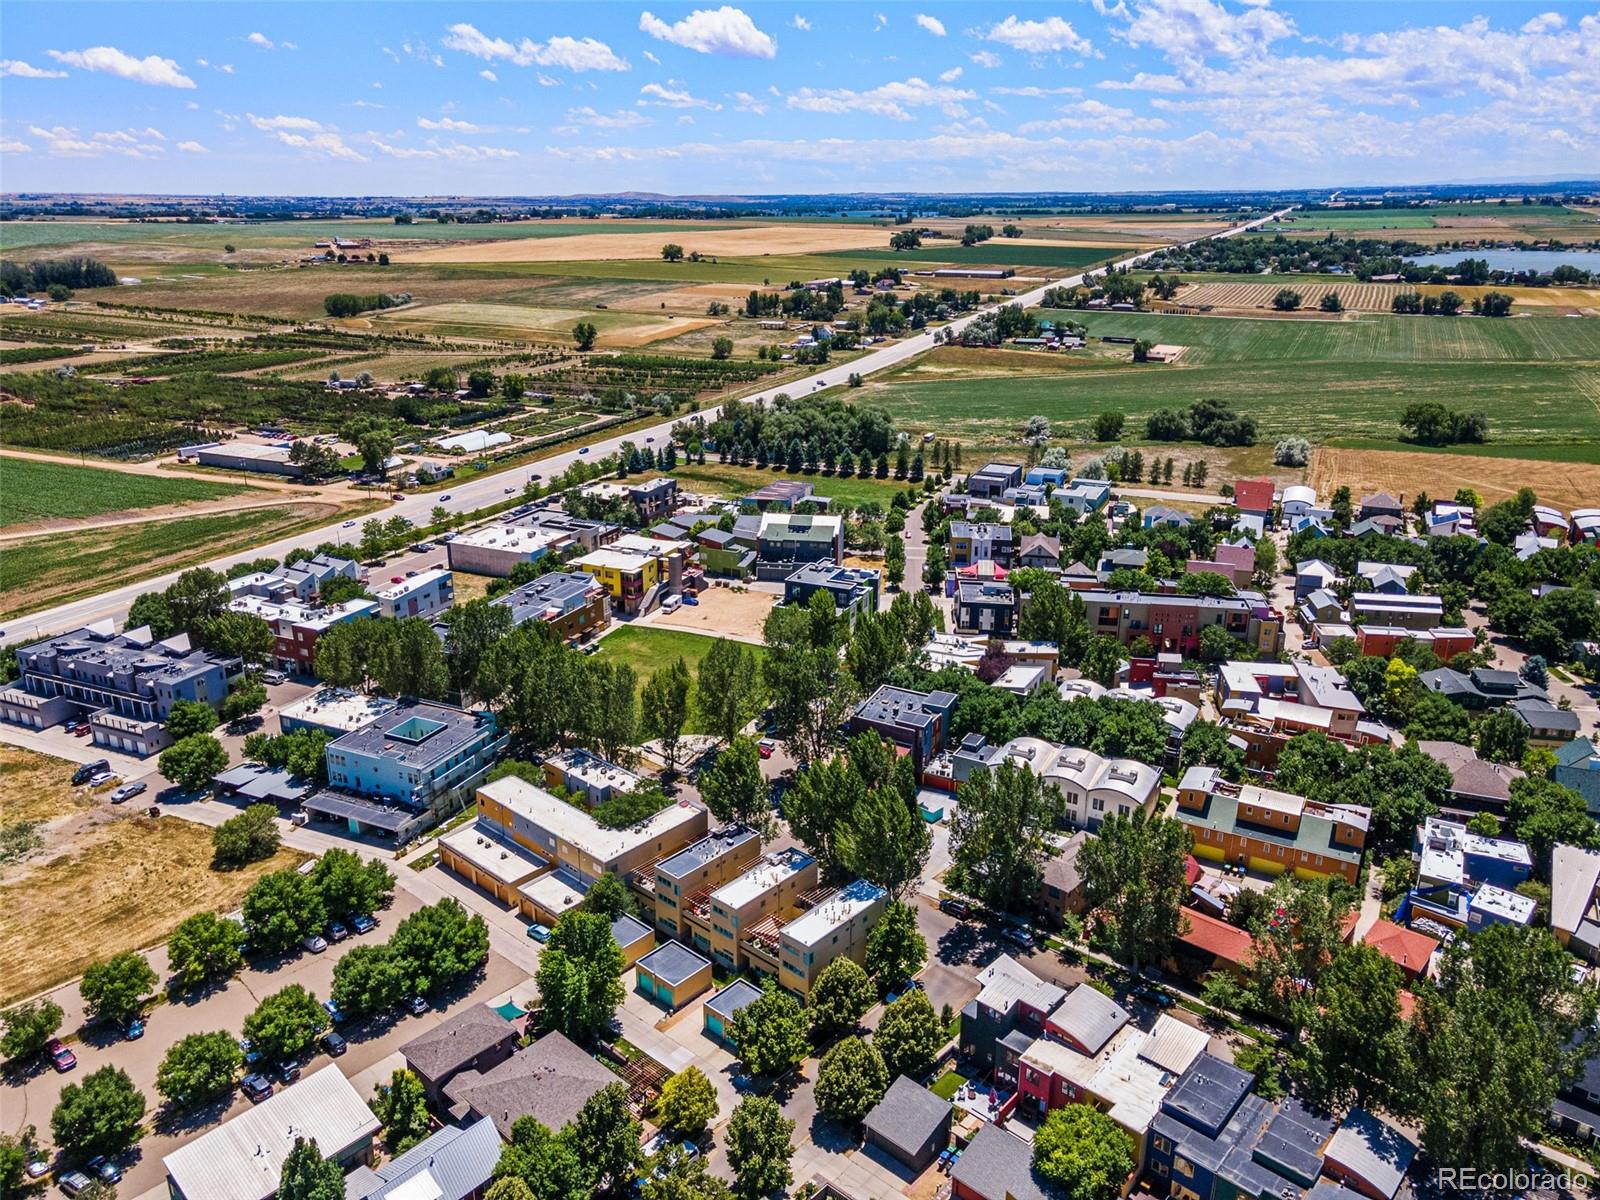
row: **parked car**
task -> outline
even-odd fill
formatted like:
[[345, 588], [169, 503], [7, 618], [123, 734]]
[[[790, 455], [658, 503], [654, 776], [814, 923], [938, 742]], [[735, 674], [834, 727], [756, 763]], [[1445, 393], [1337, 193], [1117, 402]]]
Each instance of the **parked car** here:
[[1131, 989], [1131, 995], [1163, 1009], [1171, 1007], [1175, 1002], [1172, 996], [1162, 989], [1152, 984], [1146, 982], [1137, 985]]
[[774, 753], [777, 745], [775, 741], [770, 738], [763, 738], [758, 743], [758, 753], [762, 759], [770, 759]]
[[81, 737], [88, 736], [91, 731], [91, 727], [87, 721], [79, 721], [70, 728], [74, 736]]
[[73, 1069], [77, 1064], [77, 1059], [73, 1051], [69, 1048], [58, 1038], [52, 1038], [46, 1043], [45, 1050], [50, 1059], [52, 1067], [59, 1073], [64, 1073]]
[[941, 911], [961, 919], [965, 919], [971, 916], [971, 906], [965, 901], [952, 897], [948, 897], [940, 900], [939, 907]]
[[87, 782], [90, 787], [98, 787], [113, 780], [117, 777], [115, 773], [108, 769], [100, 769], [90, 776]]
[[288, 681], [288, 675], [283, 671], [275, 669], [270, 669], [262, 672], [261, 677], [264, 683], [271, 685], [280, 685]]
[[145, 1024], [142, 1018], [134, 1017], [127, 1021], [124, 1027], [125, 1037], [129, 1040], [137, 1040], [143, 1037], [145, 1032]]
[[699, 602], [696, 596], [691, 593], [684, 593], [683, 598], [683, 604], [690, 606], [697, 606]]
[[1001, 931], [1001, 937], [1022, 949], [1030, 949], [1035, 945], [1035, 940], [1031, 932], [1019, 927], [1009, 926]]
[[248, 1038], [240, 1038], [239, 1045], [246, 1065], [253, 1065], [261, 1060], [261, 1053]]
[[101, 758], [81, 765], [74, 771], [71, 781], [73, 785], [82, 785], [89, 781], [98, 773], [111, 771], [108, 759]]
[[81, 1192], [90, 1187], [93, 1181], [89, 1176], [79, 1171], [73, 1170], [57, 1178], [57, 1183], [63, 1193], [70, 1198], [76, 1196]]
[[329, 944], [320, 934], [312, 933], [302, 938], [300, 943], [304, 949], [314, 954], [318, 954], [327, 950]]
[[299, 1064], [291, 1061], [279, 1065], [275, 1072], [275, 1077], [279, 1083], [286, 1086], [293, 1083], [301, 1077], [301, 1068]]
[[91, 1159], [86, 1165], [86, 1170], [92, 1172], [100, 1181], [111, 1184], [119, 1182], [122, 1177], [122, 1172], [116, 1164], [101, 1154]]
[[322, 1037], [321, 1044], [328, 1054], [335, 1057], [342, 1056], [348, 1048], [348, 1044], [345, 1038], [337, 1032], [330, 1031]]
[[330, 998], [322, 1001], [321, 1006], [335, 1025], [342, 1024], [345, 1019], [345, 1015], [334, 1000]]
[[545, 943], [549, 941], [552, 932], [550, 928], [540, 923], [532, 923], [526, 928], [526, 936], [541, 943]]
[[40, 1150], [33, 1149], [25, 1166], [25, 1172], [28, 1179], [36, 1180], [49, 1173], [49, 1163]]
[[110, 799], [112, 804], [120, 804], [147, 791], [148, 785], [143, 781], [137, 781], [120, 786], [112, 792]]
[[336, 943], [341, 942], [350, 936], [350, 931], [343, 923], [337, 920], [333, 920], [328, 925], [325, 936], [330, 943]]
[[247, 1097], [253, 1102], [258, 1103], [273, 1095], [273, 1085], [267, 1077], [259, 1073], [253, 1072], [244, 1076], [241, 1082], [241, 1087]]
[[411, 545], [409, 550], [419, 553], [426, 553], [432, 549], [431, 543], [425, 542], [419, 542]]
[[376, 920], [371, 916], [366, 914], [358, 914], [351, 918], [351, 926], [356, 934], [365, 934], [375, 928], [377, 924]]
[[402, 1002], [408, 1011], [414, 1015], [420, 1015], [428, 1011], [429, 1004], [422, 995], [413, 995]]

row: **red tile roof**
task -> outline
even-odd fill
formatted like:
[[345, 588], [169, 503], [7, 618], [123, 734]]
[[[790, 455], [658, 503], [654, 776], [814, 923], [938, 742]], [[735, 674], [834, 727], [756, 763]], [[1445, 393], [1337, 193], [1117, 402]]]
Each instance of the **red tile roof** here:
[[1252, 940], [1248, 932], [1197, 910], [1185, 909], [1180, 918], [1179, 942], [1184, 946], [1210, 954], [1219, 961], [1237, 964], [1243, 963], [1251, 950]]
[[1441, 945], [1438, 941], [1424, 934], [1405, 928], [1387, 920], [1379, 919], [1362, 940], [1396, 963], [1410, 975], [1417, 976], [1425, 971], [1432, 953]]
[[1256, 480], [1237, 480], [1234, 485], [1234, 495], [1236, 506], [1241, 512], [1266, 513], [1272, 509], [1273, 497], [1273, 484], [1268, 478]]

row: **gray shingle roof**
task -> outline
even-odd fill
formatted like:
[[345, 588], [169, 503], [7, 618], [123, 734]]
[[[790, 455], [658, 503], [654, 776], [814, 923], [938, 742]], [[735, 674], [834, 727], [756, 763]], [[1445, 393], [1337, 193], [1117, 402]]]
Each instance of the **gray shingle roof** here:
[[501, 1136], [509, 1141], [512, 1125], [520, 1116], [530, 1115], [552, 1130], [558, 1130], [573, 1120], [589, 1098], [619, 1078], [559, 1032], [551, 1032], [487, 1072], [465, 1071], [444, 1089], [452, 1107], [463, 1106], [492, 1119]]
[[1033, 1172], [1031, 1146], [1020, 1138], [992, 1124], [985, 1124], [973, 1138], [951, 1172], [951, 1177], [973, 1194], [989, 1200], [1058, 1200], [1058, 1194]]
[[470, 1063], [477, 1056], [516, 1034], [515, 1028], [499, 1013], [484, 1004], [471, 1006], [401, 1046], [400, 1051], [410, 1065], [434, 1081]]
[[918, 1151], [951, 1116], [952, 1105], [905, 1076], [899, 1075], [883, 1098], [867, 1115], [864, 1122], [867, 1129], [909, 1154]]

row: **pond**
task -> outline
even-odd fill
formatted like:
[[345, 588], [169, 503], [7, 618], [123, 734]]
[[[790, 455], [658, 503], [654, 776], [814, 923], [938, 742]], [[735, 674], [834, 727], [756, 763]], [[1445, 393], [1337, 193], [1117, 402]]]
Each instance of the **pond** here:
[[1412, 256], [1407, 260], [1419, 266], [1452, 268], [1467, 257], [1486, 261], [1490, 269], [1517, 272], [1533, 270], [1547, 273], [1562, 265], [1569, 265], [1592, 272], [1600, 272], [1600, 251], [1570, 250], [1557, 251], [1545, 250], [1490, 249], [1486, 250], [1461, 250]]

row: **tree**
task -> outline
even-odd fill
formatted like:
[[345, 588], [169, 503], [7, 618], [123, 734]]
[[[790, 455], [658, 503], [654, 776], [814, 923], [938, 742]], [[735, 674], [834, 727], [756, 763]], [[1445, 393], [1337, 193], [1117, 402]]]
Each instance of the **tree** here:
[[357, 451], [362, 459], [363, 469], [366, 473], [382, 477], [386, 475], [389, 461], [394, 452], [394, 440], [388, 433], [379, 429], [370, 429], [359, 436], [355, 443]]
[[205, 788], [215, 776], [228, 767], [228, 752], [215, 737], [207, 733], [197, 733], [174, 743], [162, 752], [158, 761], [160, 775], [187, 793], [197, 792]]
[[714, 339], [712, 344], [711, 357], [716, 360], [725, 360], [730, 358], [734, 349], [734, 343], [732, 338], [725, 336], [719, 336]]
[[115, 1154], [125, 1149], [140, 1137], [140, 1126], [146, 1111], [146, 1099], [122, 1068], [106, 1066], [90, 1074], [79, 1084], [69, 1084], [64, 1087], [51, 1118], [51, 1129], [57, 1147], [70, 1156], [80, 1158]]
[[18, 1134], [0, 1133], [0, 1195], [10, 1196], [19, 1194], [28, 1180], [27, 1165], [43, 1154], [38, 1146], [35, 1128], [30, 1125], [23, 1128]]
[[585, 1200], [593, 1194], [596, 1178], [569, 1128], [555, 1134], [531, 1116], [524, 1116], [513, 1122], [511, 1139], [504, 1149], [494, 1171], [498, 1181], [490, 1191], [491, 1198], [507, 1181], [514, 1180], [523, 1186], [523, 1191], [508, 1191], [506, 1195], [514, 1199], [524, 1195], [542, 1200]]
[[1572, 982], [1569, 957], [1547, 929], [1492, 924], [1471, 938], [1458, 939], [1444, 953], [1437, 986], [1419, 992], [1413, 1043], [1421, 1081], [1422, 1146], [1435, 1161], [1498, 1171], [1519, 1168], [1527, 1161], [1523, 1140], [1541, 1138], [1553, 1099], [1573, 1079], [1594, 1047], [1592, 1037], [1575, 1038], [1593, 1022], [1597, 1000], [1592, 986]]
[[812, 1036], [820, 1041], [826, 1041], [842, 1032], [853, 1030], [876, 1001], [876, 994], [865, 970], [850, 957], [842, 955], [830, 963], [818, 974], [808, 998], [809, 1016]]
[[1319, 981], [1295, 1067], [1308, 1093], [1324, 1106], [1341, 1112], [1353, 1107], [1380, 1108], [1399, 1113], [1410, 1112], [1413, 1073], [1407, 1026], [1398, 996], [1405, 980], [1398, 965], [1368, 944], [1338, 948]]
[[719, 1108], [716, 1089], [700, 1068], [691, 1065], [669, 1078], [663, 1086], [656, 1108], [655, 1118], [658, 1125], [678, 1136], [697, 1141], [716, 1116]]
[[611, 922], [601, 915], [576, 910], [565, 913], [557, 923], [538, 965], [537, 983], [544, 1006], [546, 1024], [578, 1042], [589, 1043], [608, 1027], [623, 996], [621, 977], [623, 966], [622, 952], [611, 935]]
[[729, 639], [716, 639], [699, 665], [695, 698], [697, 709], [706, 728], [725, 743], [731, 743], [752, 717], [759, 702], [759, 677], [753, 652], [743, 644]]
[[187, 1034], [169, 1048], [158, 1069], [155, 1089], [169, 1103], [179, 1110], [185, 1110], [229, 1094], [233, 1089], [235, 1077], [243, 1062], [243, 1054], [235, 1038], [230, 1033], [218, 1032]]
[[1058, 1186], [1073, 1200], [1114, 1200], [1121, 1195], [1124, 1183], [1135, 1167], [1127, 1135], [1110, 1117], [1089, 1104], [1075, 1103], [1053, 1110], [1038, 1128], [1033, 1143], [1033, 1165], [1040, 1175]]
[[352, 948], [334, 964], [330, 996], [340, 1011], [353, 1019], [390, 1011], [405, 998], [407, 982], [404, 965], [387, 944], [364, 944]]
[[1529, 777], [1515, 780], [1511, 785], [1506, 815], [1514, 836], [1527, 843], [1538, 875], [1548, 879], [1553, 848], [1560, 843], [1584, 849], [1600, 849], [1600, 828], [1589, 814], [1584, 798], [1575, 791], [1548, 779]]
[[141, 593], [130, 605], [126, 624], [128, 629], [136, 629], [142, 626], [147, 627], [155, 639], [164, 639], [170, 636], [175, 629], [174, 619], [168, 601], [162, 592]]
[[919, 1082], [927, 1078], [933, 1071], [938, 1054], [947, 1039], [947, 1034], [924, 991], [920, 988], [908, 991], [888, 1006], [874, 1035], [874, 1044], [882, 1056], [890, 1077], [902, 1075]]
[[684, 660], [680, 657], [672, 664], [653, 673], [645, 685], [640, 699], [641, 725], [646, 733], [660, 742], [669, 776], [675, 771], [678, 746], [688, 718], [691, 683], [689, 670]]
[[592, 322], [583, 321], [576, 324], [573, 329], [573, 337], [576, 348], [580, 351], [587, 351], [593, 348], [598, 335], [598, 331]]
[[742, 1200], [758, 1200], [788, 1187], [792, 1179], [790, 1160], [793, 1154], [792, 1137], [796, 1122], [784, 1117], [777, 1104], [767, 1097], [749, 1096], [740, 1103], [732, 1115], [725, 1132], [725, 1146], [729, 1164], [735, 1175], [734, 1193]]
[[759, 747], [753, 738], [737, 737], [717, 755], [715, 764], [700, 777], [701, 798], [718, 822], [739, 824], [767, 833], [771, 824], [770, 786], [762, 773]]
[[334, 848], [324, 852], [310, 871], [310, 880], [321, 899], [324, 910], [329, 918], [343, 919], [362, 914], [371, 914], [384, 904], [393, 892], [394, 882], [393, 875], [381, 861], [364, 859], [354, 851]]
[[783, 799], [783, 811], [791, 832], [818, 859], [823, 873], [831, 875], [841, 873], [844, 864], [840, 840], [854, 811], [855, 805], [865, 797], [865, 784], [843, 756], [836, 756], [824, 762], [814, 763], [810, 770], [796, 774]]
[[1344, 311], [1344, 305], [1338, 291], [1330, 290], [1324, 293], [1318, 302], [1320, 311], [1331, 313], [1338, 313]]
[[958, 804], [951, 833], [951, 856], [965, 890], [1000, 911], [1014, 911], [1033, 896], [1043, 864], [1052, 850], [1048, 839], [1058, 825], [1064, 804], [1058, 789], [1044, 787], [1032, 771], [1006, 761], [994, 770], [978, 769], [958, 790]]
[[63, 1009], [53, 1001], [47, 999], [29, 1001], [15, 1006], [4, 1013], [5, 1032], [0, 1037], [0, 1056], [7, 1061], [16, 1061], [40, 1052], [48, 1041], [57, 1034], [63, 1020]]
[[1280, 288], [1273, 298], [1273, 307], [1280, 311], [1292, 311], [1297, 309], [1302, 305], [1303, 297], [1299, 292], [1289, 288]]
[[491, 650], [512, 630], [512, 616], [510, 607], [479, 599], [451, 608], [445, 615], [445, 662], [451, 688], [467, 696], [485, 700], [480, 683], [480, 672]]
[[1343, 942], [1345, 921], [1351, 907], [1351, 888], [1341, 877], [1301, 880], [1287, 874], [1274, 881], [1243, 921], [1252, 937], [1252, 951], [1246, 969], [1246, 984], [1253, 989], [1255, 1006], [1296, 1032], [1308, 1021], [1317, 1002], [1320, 980]]
[[[229, 611], [210, 618], [200, 627], [199, 640], [209, 649], [218, 654], [241, 659], [248, 669], [257, 669], [266, 665], [272, 659], [276, 646], [276, 637], [266, 621], [253, 614]], [[323, 602], [331, 604], [339, 602], [324, 595]]]
[[1108, 443], [1114, 442], [1120, 437], [1125, 424], [1125, 415], [1116, 411], [1107, 410], [1096, 414], [1091, 423], [1091, 432], [1095, 441]]
[[408, 990], [413, 994], [426, 995], [478, 970], [488, 958], [488, 935], [486, 923], [481, 915], [469, 915], [459, 902], [446, 898], [416, 911], [399, 923], [388, 944], [401, 965]]
[[279, 1200], [344, 1200], [344, 1174], [339, 1162], [322, 1158], [315, 1141], [296, 1136], [293, 1146], [284, 1161], [276, 1194]]
[[745, 1071], [754, 1076], [778, 1076], [801, 1062], [809, 1052], [806, 1014], [791, 994], [769, 985], [762, 995], [739, 1010], [729, 1025], [729, 1037], [737, 1049]]
[[661, 250], [661, 256], [665, 261], [674, 263], [683, 261], [684, 251], [682, 246], [676, 243], [666, 243]]
[[1151, 815], [1140, 808], [1129, 814], [1113, 813], [1104, 821], [1097, 837], [1086, 842], [1079, 852], [1078, 868], [1084, 880], [1088, 907], [1103, 914], [1105, 925], [1119, 957], [1129, 962], [1136, 975], [1142, 962], [1164, 959], [1171, 940], [1179, 931], [1180, 907], [1187, 890], [1185, 860], [1191, 846], [1188, 832], [1179, 821]]
[[617, 874], [608, 871], [601, 873], [584, 897], [582, 904], [583, 910], [599, 915], [612, 922], [623, 916], [637, 916], [638, 906], [627, 886]]
[[1518, 763], [1526, 752], [1528, 737], [1528, 726], [1509, 709], [1502, 708], [1488, 714], [1478, 724], [1478, 751], [1481, 756], [1491, 761], [1512, 764]]
[[244, 1021], [243, 1033], [268, 1061], [288, 1061], [296, 1058], [314, 1045], [317, 1039], [329, 1026], [329, 1017], [315, 997], [302, 985], [291, 984], [264, 998]]
[[915, 910], [903, 902], [891, 901], [877, 927], [869, 933], [865, 952], [866, 970], [882, 993], [905, 986], [922, 968], [927, 960], [927, 943], [917, 928]]
[[631, 1111], [627, 1085], [615, 1081], [594, 1094], [584, 1103], [571, 1127], [574, 1143], [582, 1147], [585, 1162], [595, 1176], [598, 1192], [605, 1195], [622, 1195], [633, 1181], [640, 1158], [641, 1126]]
[[853, 1035], [840, 1040], [821, 1057], [815, 1085], [815, 1096], [818, 1109], [825, 1117], [844, 1122], [859, 1122], [882, 1098], [890, 1083], [884, 1061], [876, 1047]]
[[206, 568], [195, 568], [183, 572], [163, 593], [175, 631], [198, 634], [205, 623], [226, 611], [230, 595], [226, 578], [217, 572]]
[[[639, 1194], [641, 1200], [733, 1200], [733, 1193], [724, 1181], [710, 1173], [704, 1156], [687, 1157], [677, 1154], [664, 1169], [658, 1169], [644, 1182]], [[534, 1200], [530, 1193], [526, 1200]], [[487, 1200], [496, 1200], [492, 1195]]]
[[1082, 675], [1106, 687], [1114, 686], [1124, 655], [1123, 648], [1114, 637], [1101, 635], [1092, 637], [1083, 653], [1079, 666]]
[[146, 1000], [153, 992], [158, 982], [156, 974], [142, 954], [132, 951], [125, 951], [86, 969], [80, 982], [80, 994], [84, 1002], [86, 1013], [91, 1020], [122, 1024], [139, 1015]]
[[229, 978], [242, 964], [243, 927], [238, 922], [207, 911], [189, 916], [175, 928], [168, 942], [169, 965], [180, 991], [190, 991], [212, 981]]
[[891, 535], [887, 540], [884, 558], [884, 568], [885, 580], [889, 587], [898, 588], [903, 584], [905, 576], [906, 558], [904, 541], [899, 535]]
[[398, 1068], [392, 1073], [388, 1084], [380, 1084], [376, 1088], [373, 1111], [383, 1125], [385, 1148], [392, 1154], [400, 1154], [428, 1137], [430, 1125], [426, 1092], [420, 1079], [410, 1069]]
[[885, 788], [874, 788], [856, 802], [847, 821], [835, 837], [837, 854], [850, 873], [882, 885], [897, 900], [914, 887], [926, 865], [931, 847], [931, 835], [925, 822], [899, 794]]
[[172, 705], [163, 731], [176, 742], [195, 735], [208, 733], [217, 726], [217, 714], [208, 704], [178, 699]]
[[242, 721], [259, 711], [266, 704], [268, 697], [265, 687], [261, 682], [251, 679], [241, 684], [231, 692], [224, 700], [220, 710], [222, 718], [231, 724]]
[[221, 869], [235, 868], [272, 857], [277, 851], [280, 841], [276, 807], [267, 803], [249, 805], [243, 813], [228, 819], [213, 830], [214, 863]]
[[242, 906], [245, 930], [253, 949], [268, 953], [278, 953], [288, 950], [305, 934], [322, 928], [326, 920], [320, 897], [308, 877], [291, 868], [263, 875], [246, 893]]

